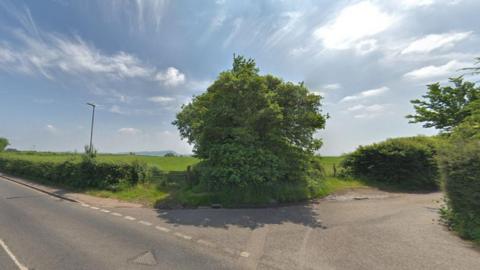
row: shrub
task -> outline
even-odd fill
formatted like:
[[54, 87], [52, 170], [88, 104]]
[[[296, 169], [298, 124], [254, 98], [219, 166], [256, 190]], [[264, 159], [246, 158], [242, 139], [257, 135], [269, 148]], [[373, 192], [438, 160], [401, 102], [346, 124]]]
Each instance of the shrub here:
[[480, 241], [480, 140], [475, 140], [463, 141], [459, 140], [454, 142], [439, 154], [439, 162], [443, 181], [447, 197], [448, 213], [447, 217], [452, 227], [463, 237]]
[[138, 162], [126, 163], [120, 163], [98, 162], [92, 157], [85, 155], [80, 162], [76, 162], [68, 160], [62, 162], [42, 161], [25, 160], [5, 157], [0, 157], [0, 171], [18, 176], [26, 177], [44, 182], [63, 185], [63, 186], [77, 188], [108, 188], [113, 189], [122, 181], [132, 185], [137, 183], [146, 179], [147, 175], [146, 165]]
[[0, 137], [0, 152], [5, 150], [5, 148], [9, 145], [9, 141], [5, 138]]
[[438, 188], [438, 181], [439, 175], [437, 163], [435, 158], [440, 139], [428, 137], [419, 136], [413, 137], [389, 139], [383, 142], [367, 146], [361, 146], [355, 151], [347, 156], [342, 163], [343, 168], [345, 169], [344, 173], [353, 176], [388, 184], [391, 184], [405, 189], [414, 190], [419, 189], [426, 190], [430, 190]]

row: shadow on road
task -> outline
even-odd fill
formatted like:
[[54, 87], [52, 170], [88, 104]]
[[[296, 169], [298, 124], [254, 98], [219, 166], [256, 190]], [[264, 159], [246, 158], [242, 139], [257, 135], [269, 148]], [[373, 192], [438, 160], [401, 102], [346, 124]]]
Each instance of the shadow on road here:
[[270, 224], [281, 224], [288, 223], [299, 224], [314, 228], [323, 227], [314, 210], [312, 204], [304, 204], [300, 205], [271, 208], [230, 209], [189, 209], [167, 210], [157, 210], [159, 217], [173, 225], [187, 225], [203, 227], [228, 228], [230, 226], [235, 226], [245, 228], [255, 229]]

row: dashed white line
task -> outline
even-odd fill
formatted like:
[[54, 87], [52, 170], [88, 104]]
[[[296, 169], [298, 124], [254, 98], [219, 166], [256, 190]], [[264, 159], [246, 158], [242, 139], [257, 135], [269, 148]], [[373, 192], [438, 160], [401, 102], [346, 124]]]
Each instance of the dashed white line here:
[[158, 230], [159, 230], [166, 233], [170, 232], [170, 229], [163, 227], [159, 226], [154, 227]]
[[2, 239], [0, 239], [0, 246], [2, 246], [5, 251], [9, 256], [18, 268], [20, 270], [28, 270], [28, 268], [24, 266], [24, 265], [20, 263], [13, 253], [12, 253], [8, 247]]
[[142, 220], [138, 222], [141, 224], [147, 226], [151, 226], [152, 224], [152, 223], [145, 221]]
[[[97, 207], [91, 206], [87, 204], [80, 204], [84, 207], [88, 207], [95, 210], [99, 210], [105, 213], [110, 213], [111, 215], [121, 217], [122, 214], [105, 209], [101, 209]], [[195, 241], [199, 244], [212, 248], [216, 248], [217, 245], [208, 241], [201, 239]], [[192, 240], [192, 236], [191, 236], [177, 232], [173, 233], [177, 237], [187, 240]], [[172, 230], [161, 226], [155, 226], [155, 229], [167, 233], [168, 233]], [[251, 254], [245, 251], [239, 252], [240, 257], [248, 258]], [[139, 220], [138, 223], [147, 226], [152, 226], [153, 224], [147, 221]], [[230, 254], [235, 255], [235, 250], [228, 248], [223, 248], [224, 251]], [[131, 216], [124, 216], [125, 219], [132, 221], [136, 220], [136, 218]], [[21, 269], [19, 265], [20, 270], [29, 270], [26, 268], [22, 268]], [[4, 246], [4, 249], [6, 249], [6, 246]], [[2, 242], [0, 242], [3, 246]]]
[[247, 258], [251, 255], [247, 252], [244, 251], [240, 253], [240, 256], [243, 257]]
[[182, 238], [186, 240], [191, 240], [192, 238], [192, 237], [178, 232], [177, 231], [174, 235], [180, 238]]
[[215, 248], [216, 246], [216, 244], [210, 242], [202, 239], [198, 239], [200, 240], [197, 240], [197, 244], [198, 243], [205, 246], [212, 248]]

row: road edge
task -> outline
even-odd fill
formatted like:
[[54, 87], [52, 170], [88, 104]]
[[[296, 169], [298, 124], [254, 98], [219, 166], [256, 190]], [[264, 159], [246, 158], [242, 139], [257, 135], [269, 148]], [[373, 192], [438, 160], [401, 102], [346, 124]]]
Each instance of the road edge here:
[[0, 174], [0, 178], [2, 178], [20, 185], [22, 185], [35, 190], [54, 197], [64, 200], [76, 203], [81, 203], [80, 201], [52, 192], [47, 191], [32, 185], [28, 184], [27, 183], [15, 180], [9, 177], [4, 175], [5, 174]]

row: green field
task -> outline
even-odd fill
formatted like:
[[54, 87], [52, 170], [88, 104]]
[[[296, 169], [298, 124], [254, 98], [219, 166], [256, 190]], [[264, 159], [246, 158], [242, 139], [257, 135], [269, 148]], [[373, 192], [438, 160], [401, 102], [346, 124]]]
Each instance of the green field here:
[[[99, 154], [96, 159], [101, 162], [122, 162], [129, 163], [133, 161], [138, 161], [143, 162], [151, 166], [155, 166], [164, 171], [186, 171], [187, 166], [195, 164], [199, 161], [197, 158], [187, 156], [179, 157], [162, 157], [146, 156], [128, 155], [106, 154]], [[72, 153], [61, 153], [39, 152], [0, 152], [0, 157], [19, 159], [40, 162], [40, 161], [61, 162], [68, 160], [76, 162], [81, 160], [81, 155]]]

